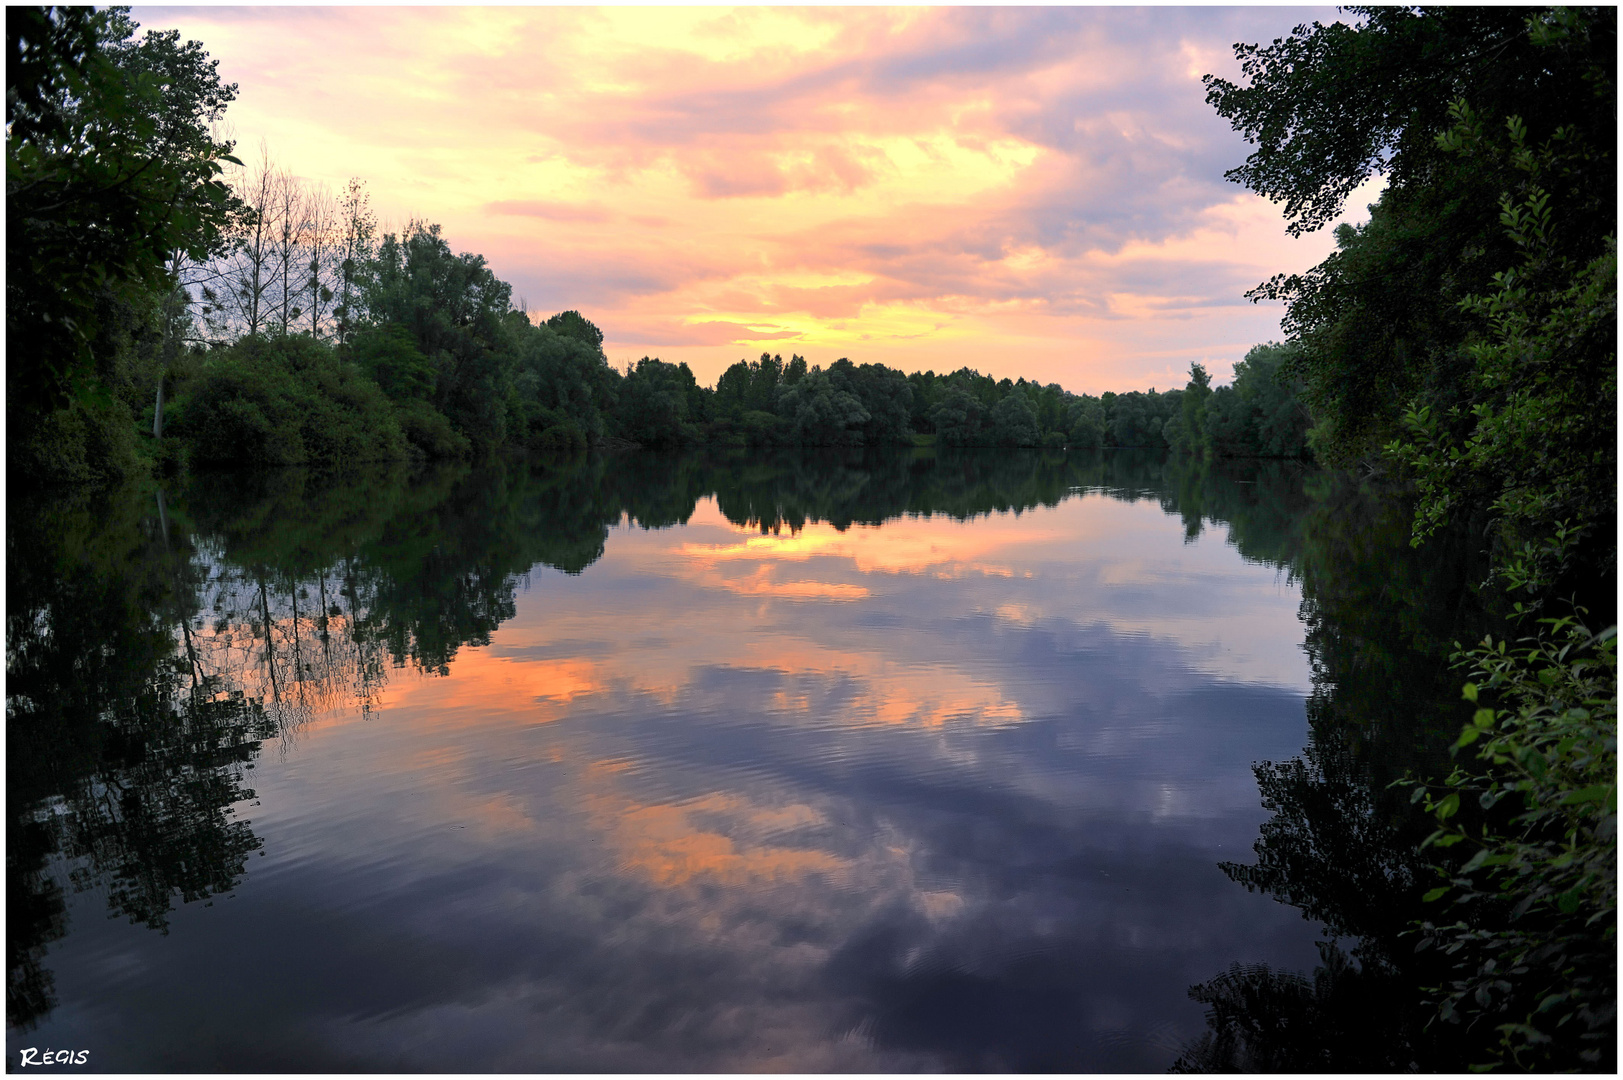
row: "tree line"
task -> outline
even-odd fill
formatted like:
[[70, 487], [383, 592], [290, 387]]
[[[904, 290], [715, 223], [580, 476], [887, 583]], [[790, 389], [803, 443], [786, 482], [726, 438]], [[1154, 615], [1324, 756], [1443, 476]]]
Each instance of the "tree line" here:
[[8, 461], [16, 482], [103, 480], [186, 463], [256, 465], [481, 457], [500, 450], [565, 456], [591, 445], [851, 446], [937, 442], [947, 446], [1152, 447], [1222, 455], [1304, 456], [1309, 418], [1273, 347], [1257, 350], [1238, 367], [1234, 386], [1213, 389], [1197, 364], [1188, 389], [1077, 396], [1052, 383], [994, 378], [967, 368], [939, 376], [838, 359], [825, 368], [797, 356], [740, 361], [705, 388], [687, 366], [645, 357], [622, 372], [607, 363], [600, 329], [573, 310], [536, 321], [478, 254], [455, 253], [437, 226], [420, 220], [383, 232], [358, 178], [336, 194], [277, 165], [264, 145], [248, 164], [216, 133], [237, 87], [222, 82], [202, 46], [171, 31], [139, 35], [126, 9], [27, 8], [9, 12], [8, 251]]

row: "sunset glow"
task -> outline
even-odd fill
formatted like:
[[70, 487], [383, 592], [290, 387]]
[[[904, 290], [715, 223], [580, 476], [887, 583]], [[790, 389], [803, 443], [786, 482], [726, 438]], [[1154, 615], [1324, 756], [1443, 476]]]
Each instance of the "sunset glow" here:
[[[336, 189], [352, 176], [365, 179], [386, 228], [416, 217], [440, 223], [455, 250], [481, 253], [535, 315], [577, 308], [605, 330], [608, 358], [619, 367], [646, 354], [688, 363], [707, 385], [730, 363], [768, 351], [943, 372], [965, 365], [998, 375], [1060, 382], [1073, 392], [1180, 387], [1193, 360], [1222, 378], [1252, 344], [1280, 337], [1277, 305], [1251, 306], [1241, 294], [1267, 276], [1316, 264], [1333, 245], [1327, 231], [1292, 242], [1275, 207], [1221, 179], [1248, 147], [1204, 102], [1203, 73], [1234, 74], [1231, 42], [1269, 40], [1303, 21], [1334, 19], [1332, 9], [698, 8], [140, 8], [133, 13], [146, 28], [176, 28], [202, 42], [240, 92], [228, 120], [245, 160], [261, 148], [304, 179]], [[1350, 216], [1362, 219], [1372, 188], [1349, 199]]]

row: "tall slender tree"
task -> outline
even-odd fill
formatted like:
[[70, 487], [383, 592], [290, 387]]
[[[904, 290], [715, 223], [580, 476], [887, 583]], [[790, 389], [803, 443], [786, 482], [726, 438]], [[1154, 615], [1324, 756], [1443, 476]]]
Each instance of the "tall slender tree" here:
[[239, 167], [231, 178], [233, 188], [244, 209], [233, 233], [222, 274], [225, 284], [221, 307], [231, 329], [250, 336], [263, 332], [272, 305], [274, 240], [278, 225], [276, 197], [277, 170], [270, 156], [268, 145], [262, 141], [258, 158], [252, 167]]
[[323, 185], [312, 185], [306, 192], [308, 231], [305, 254], [305, 269], [307, 276], [303, 289], [311, 336], [320, 339], [327, 329], [327, 314], [336, 294], [332, 284], [336, 266], [337, 239], [336, 230], [339, 207], [330, 189]]
[[366, 266], [375, 254], [377, 219], [370, 206], [370, 193], [365, 190], [365, 182], [357, 178], [351, 178], [339, 200], [335, 257], [337, 261], [335, 308], [336, 335], [340, 344], [349, 344], [363, 310], [361, 285]]

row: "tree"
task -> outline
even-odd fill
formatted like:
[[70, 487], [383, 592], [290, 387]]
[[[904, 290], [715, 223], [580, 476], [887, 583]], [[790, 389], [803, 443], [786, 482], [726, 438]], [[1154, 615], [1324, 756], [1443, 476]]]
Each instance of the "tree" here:
[[274, 301], [273, 245], [277, 226], [275, 195], [278, 172], [271, 159], [267, 143], [261, 142], [259, 157], [252, 168], [242, 166], [232, 172], [231, 183], [242, 212], [233, 220], [220, 262], [220, 292], [205, 287], [202, 294], [204, 312], [216, 316], [211, 322], [218, 336], [255, 335], [264, 331]]
[[1084, 395], [1071, 403], [1067, 411], [1067, 444], [1074, 447], [1097, 448], [1102, 444], [1105, 431], [1105, 412], [1099, 399]]
[[364, 311], [362, 298], [365, 269], [373, 257], [377, 220], [370, 208], [370, 196], [361, 180], [351, 177], [339, 202], [339, 233], [335, 255], [338, 261], [335, 315], [337, 341], [342, 345], [349, 342]]
[[672, 365], [655, 358], [644, 357], [628, 372], [620, 388], [622, 434], [631, 441], [654, 446], [678, 446], [697, 439], [697, 433], [690, 423], [689, 398], [698, 385], [686, 363]]
[[1176, 429], [1181, 437], [1180, 444], [1173, 449], [1194, 449], [1200, 447], [1205, 426], [1205, 412], [1207, 400], [1211, 393], [1211, 377], [1202, 365], [1197, 362], [1191, 364], [1189, 381], [1180, 400], [1180, 426]]
[[772, 411], [776, 406], [781, 380], [785, 365], [781, 355], [773, 356], [763, 352], [759, 360], [750, 365], [750, 378], [745, 400], [746, 411]]
[[981, 436], [981, 420], [983, 413], [981, 402], [961, 386], [953, 385], [938, 397], [937, 402], [931, 414], [931, 420], [940, 443], [950, 446], [977, 445]]
[[1110, 421], [1108, 431], [1110, 443], [1123, 447], [1158, 447], [1166, 445], [1162, 433], [1164, 418], [1157, 416], [1155, 396], [1153, 390], [1148, 394], [1135, 391], [1116, 396], [1109, 409]]
[[[1435, 186], [1451, 164], [1435, 139], [1454, 125], [1449, 106], [1464, 94], [1495, 124], [1513, 113], [1522, 115], [1532, 130], [1548, 131], [1570, 122], [1592, 146], [1610, 145], [1615, 118], [1594, 106], [1596, 96], [1610, 94], [1615, 62], [1615, 12], [1607, 9], [1548, 9], [1530, 17], [1528, 9], [1469, 7], [1349, 7], [1359, 24], [1303, 25], [1269, 46], [1235, 45], [1247, 87], [1207, 74], [1207, 100], [1259, 149], [1224, 176], [1284, 205], [1291, 236], [1321, 228], [1340, 213], [1347, 196], [1374, 172], [1386, 173], [1393, 192], [1412, 192]], [[1588, 181], [1592, 192], [1606, 192], [1615, 182], [1615, 167], [1606, 167]]]
[[1027, 447], [1040, 445], [1040, 432], [1036, 412], [1024, 394], [1016, 389], [996, 405], [991, 411], [992, 437], [998, 445], [1012, 447]]
[[322, 337], [329, 324], [326, 313], [336, 294], [332, 284], [337, 268], [334, 264], [338, 246], [335, 231], [339, 209], [336, 199], [325, 185], [310, 187], [306, 192], [308, 231], [303, 267], [306, 275], [303, 287], [311, 337]]
[[783, 392], [778, 398], [778, 413], [792, 423], [796, 437], [803, 445], [860, 445], [863, 438], [861, 427], [871, 418], [860, 400], [827, 372], [814, 367], [811, 372]]
[[[1506, 145], [1487, 137], [1464, 102], [1456, 107], [1460, 122], [1448, 143], [1461, 152], [1510, 156], [1527, 175], [1517, 203], [1508, 192], [1501, 199], [1501, 223], [1522, 254], [1516, 265], [1495, 275], [1492, 291], [1460, 300], [1461, 311], [1486, 322], [1490, 332], [1473, 336], [1464, 350], [1472, 363], [1460, 400], [1445, 406], [1419, 399], [1405, 412], [1405, 436], [1391, 441], [1386, 450], [1416, 473], [1422, 496], [1416, 511], [1415, 541], [1432, 532], [1462, 505], [1490, 503], [1505, 547], [1521, 552], [1521, 585], [1538, 597], [1573, 572], [1568, 555], [1615, 573], [1616, 447], [1616, 236], [1606, 236], [1602, 254], [1580, 266], [1559, 251], [1549, 187], [1565, 184], [1575, 164], [1553, 146], [1533, 151], [1520, 124], [1510, 123]], [[1544, 543], [1558, 533], [1572, 541], [1551, 548]]]
[[127, 9], [8, 8], [7, 261], [8, 410], [13, 436], [34, 429], [45, 414], [91, 400], [114, 359], [94, 348], [99, 335], [171, 291], [174, 253], [203, 261], [220, 251], [233, 207], [232, 193], [219, 177], [233, 147], [210, 131], [236, 93], [235, 84], [224, 84], [199, 43], [180, 43], [178, 31], [150, 32], [138, 41]]
[[[514, 380], [526, 432], [538, 437], [548, 428], [562, 424], [580, 433], [582, 439], [595, 439], [603, 433], [602, 413], [617, 402], [616, 385], [620, 381], [597, 348], [578, 335], [570, 336], [553, 332], [553, 319], [520, 333], [516, 353]], [[581, 318], [581, 324], [589, 328], [592, 324]]]
[[436, 367], [432, 405], [483, 452], [501, 444], [506, 431], [511, 330], [505, 319], [510, 309], [511, 287], [494, 276], [482, 256], [466, 253], [454, 255], [437, 226], [413, 220], [400, 235], [386, 234], [368, 270], [366, 301], [368, 318], [375, 323], [391, 323], [407, 328], [419, 349]]
[[603, 332], [578, 312], [573, 310], [568, 310], [552, 316], [546, 320], [544, 325], [558, 334], [575, 339], [601, 354], [603, 338]]
[[1478, 325], [1459, 306], [1464, 297], [1482, 293], [1515, 254], [1499, 223], [1499, 198], [1512, 179], [1503, 164], [1462, 156], [1438, 140], [1458, 124], [1451, 110], [1463, 95], [1490, 130], [1517, 115], [1536, 143], [1556, 137], [1588, 155], [1584, 171], [1571, 176], [1557, 197], [1560, 236], [1551, 238], [1564, 254], [1581, 263], [1599, 255], [1603, 237], [1615, 231], [1615, 10], [1579, 9], [1530, 16], [1524, 8], [1353, 8], [1359, 24], [1305, 25], [1267, 47], [1237, 45], [1248, 87], [1207, 76], [1208, 100], [1259, 148], [1226, 176], [1285, 206], [1292, 235], [1319, 228], [1340, 212], [1347, 194], [1376, 171], [1385, 173], [1389, 183], [1368, 224], [1338, 229], [1338, 251], [1308, 274], [1276, 277], [1249, 295], [1286, 301], [1285, 330], [1302, 348], [1293, 364], [1320, 429], [1316, 441], [1325, 455], [1339, 462], [1372, 457], [1399, 429], [1404, 408], [1418, 395], [1446, 409], [1470, 366], [1461, 346]]
[[868, 415], [862, 423], [863, 443], [869, 445], [904, 444], [910, 442], [912, 433], [910, 423], [912, 389], [903, 373], [875, 364], [853, 365], [849, 359], [841, 358], [830, 365], [828, 372], [833, 388], [852, 394]]
[[1288, 366], [1314, 416], [1313, 447], [1331, 463], [1379, 458], [1402, 463], [1427, 488], [1415, 539], [1451, 507], [1491, 508], [1510, 547], [1548, 536], [1562, 521], [1593, 533], [1592, 563], [1610, 567], [1615, 498], [1615, 320], [1606, 310], [1616, 230], [1616, 9], [1354, 8], [1358, 25], [1301, 26], [1268, 47], [1237, 45], [1248, 87], [1208, 76], [1208, 100], [1259, 148], [1227, 176], [1284, 205], [1294, 234], [1320, 227], [1338, 213], [1349, 191], [1377, 170], [1389, 183], [1366, 225], [1339, 228], [1336, 253], [1305, 275], [1275, 277], [1249, 295], [1286, 301], [1285, 330], [1298, 349]]
[[309, 199], [303, 185], [284, 167], [275, 174], [271, 195], [275, 224], [271, 237], [271, 257], [278, 298], [276, 317], [277, 332], [285, 337], [292, 329], [294, 322], [304, 313], [298, 302], [303, 289], [301, 266], [311, 230]]
[[1203, 430], [1199, 436], [1208, 454], [1223, 457], [1302, 457], [1308, 453], [1306, 436], [1311, 419], [1295, 393], [1294, 380], [1286, 371], [1294, 350], [1292, 346], [1272, 343], [1253, 347], [1244, 359], [1235, 364], [1233, 384], [1210, 392], [1201, 406]]
[[724, 416], [737, 417], [747, 410], [751, 378], [751, 367], [747, 361], [741, 360], [727, 368], [718, 379], [714, 393], [717, 411]]

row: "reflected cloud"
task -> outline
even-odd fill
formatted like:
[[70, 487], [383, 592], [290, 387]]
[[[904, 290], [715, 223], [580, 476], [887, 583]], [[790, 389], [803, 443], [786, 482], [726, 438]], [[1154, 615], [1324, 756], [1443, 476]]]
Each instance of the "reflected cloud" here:
[[679, 804], [645, 804], [608, 794], [586, 798], [585, 808], [615, 851], [618, 870], [634, 872], [662, 888], [691, 885], [700, 880], [733, 888], [764, 882], [804, 883], [815, 874], [837, 884], [849, 882], [850, 863], [821, 850], [787, 847], [762, 841], [762, 837], [794, 827], [805, 828], [824, 823], [810, 806], [756, 808], [737, 795], [713, 794]]
[[606, 692], [615, 677], [604, 665], [588, 658], [522, 659], [501, 655], [487, 649], [467, 649], [459, 658], [454, 678], [417, 680], [410, 690], [400, 689], [393, 704], [438, 710], [446, 723], [483, 725], [496, 716], [506, 717], [508, 722], [533, 724], [551, 722], [567, 714], [569, 707], [579, 699]]
[[[993, 520], [970, 523], [912, 517], [895, 520], [877, 528], [858, 525], [843, 531], [825, 523], [811, 523], [788, 534], [765, 534], [724, 523], [745, 539], [731, 544], [684, 543], [681, 551], [698, 562], [760, 561], [769, 563], [827, 557], [847, 560], [858, 573], [917, 574], [939, 567], [935, 575], [957, 577], [970, 572], [1005, 577], [1015, 573], [1010, 567], [982, 562], [982, 556], [1012, 545], [1038, 543], [1056, 538], [1055, 533], [1015, 527]], [[695, 519], [709, 524], [718, 515]]]
[[[1304, 738], [1296, 586], [1216, 527], [1194, 540], [1145, 474], [1015, 453], [948, 459], [795, 459], [783, 465], [619, 457], [598, 473], [497, 472], [370, 519], [381, 487], [363, 487], [338, 555], [302, 531], [308, 512], [191, 511], [216, 523], [199, 565], [232, 566], [242, 600], [199, 631], [235, 648], [243, 687], [274, 696], [314, 673], [324, 631], [344, 637], [372, 687], [369, 710], [340, 693], [313, 711], [296, 744], [254, 762], [253, 860], [231, 905], [180, 907], [161, 947], [131, 948], [123, 928], [72, 907], [75, 933], [50, 954], [68, 1001], [38, 1036], [68, 1046], [87, 1024], [116, 1047], [108, 1067], [168, 1061], [175, 1027], [235, 1034], [201, 1050], [211, 1067], [537, 1071], [943, 1071], [1142, 1070], [1164, 1067], [1201, 1022], [1183, 990], [1240, 952], [1285, 965], [1312, 955], [1311, 933], [1275, 904], [1231, 888], [1214, 862], [1253, 840], [1260, 817], [1250, 762], [1296, 753]], [[431, 565], [399, 523], [433, 520], [443, 543]], [[1213, 621], [1254, 638], [1213, 650]], [[352, 507], [339, 493], [318, 491], [298, 507]], [[337, 616], [322, 590], [342, 578]]]
[[782, 582], [769, 581], [770, 568], [763, 567], [750, 579], [741, 581], [734, 579], [719, 579], [716, 584], [731, 592], [751, 596], [769, 596], [795, 600], [817, 600], [851, 601], [862, 599], [870, 595], [866, 586], [801, 580]]

